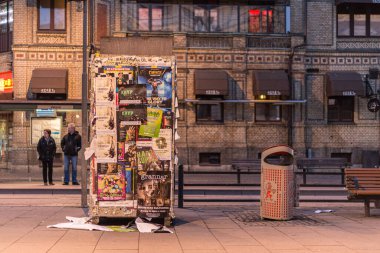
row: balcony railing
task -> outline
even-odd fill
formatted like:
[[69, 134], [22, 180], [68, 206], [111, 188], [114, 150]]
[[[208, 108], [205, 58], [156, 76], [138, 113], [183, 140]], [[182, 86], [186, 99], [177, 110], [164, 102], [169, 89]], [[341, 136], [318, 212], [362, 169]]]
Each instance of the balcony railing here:
[[247, 47], [250, 48], [290, 48], [291, 46], [291, 38], [288, 36], [248, 36], [247, 39]]
[[289, 10], [288, 6], [282, 5], [254, 6], [228, 5], [207, 5], [185, 4], [169, 4], [129, 3], [123, 0], [121, 8], [122, 28], [123, 32], [131, 33], [140, 32], [178, 32], [201, 33], [235, 33], [254, 34], [258, 33], [263, 34], [285, 34], [289, 29]]

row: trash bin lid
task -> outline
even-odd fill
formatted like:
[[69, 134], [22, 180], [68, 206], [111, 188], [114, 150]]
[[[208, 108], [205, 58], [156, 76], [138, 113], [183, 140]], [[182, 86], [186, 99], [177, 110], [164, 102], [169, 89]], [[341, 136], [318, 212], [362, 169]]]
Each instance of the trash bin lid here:
[[262, 157], [263, 161], [269, 164], [274, 165], [285, 166], [289, 166], [294, 164], [294, 150], [288, 146], [282, 145], [281, 146], [277, 146], [266, 149], [262, 154]]

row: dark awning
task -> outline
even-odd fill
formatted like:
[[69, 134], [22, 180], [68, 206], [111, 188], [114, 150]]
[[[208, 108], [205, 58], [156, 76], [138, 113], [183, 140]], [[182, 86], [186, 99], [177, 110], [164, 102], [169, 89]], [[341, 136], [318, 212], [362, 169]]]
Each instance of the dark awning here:
[[30, 89], [32, 93], [57, 94], [66, 94], [68, 87], [68, 69], [50, 69], [40, 68], [33, 70], [32, 76], [30, 84]]
[[336, 5], [344, 3], [355, 3], [370, 4], [375, 4], [375, 1], [373, 0], [336, 0]]
[[326, 75], [327, 83], [326, 90], [327, 96], [365, 96], [365, 88], [360, 74], [356, 72], [352, 71], [337, 71], [335, 72], [327, 72]]
[[221, 70], [195, 70], [195, 91], [196, 95], [228, 95], [228, 76], [226, 72]]
[[258, 70], [254, 72], [253, 77], [254, 83], [253, 88], [253, 92], [255, 96], [264, 95], [281, 95], [288, 96], [290, 95], [289, 82], [287, 73], [283, 70]]

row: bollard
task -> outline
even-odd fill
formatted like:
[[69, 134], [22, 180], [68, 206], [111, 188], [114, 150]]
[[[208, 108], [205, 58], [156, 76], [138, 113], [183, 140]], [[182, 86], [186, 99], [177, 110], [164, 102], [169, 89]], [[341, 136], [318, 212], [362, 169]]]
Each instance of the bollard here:
[[183, 194], [184, 180], [184, 176], [183, 165], [179, 165], [178, 168], [178, 208], [183, 208]]

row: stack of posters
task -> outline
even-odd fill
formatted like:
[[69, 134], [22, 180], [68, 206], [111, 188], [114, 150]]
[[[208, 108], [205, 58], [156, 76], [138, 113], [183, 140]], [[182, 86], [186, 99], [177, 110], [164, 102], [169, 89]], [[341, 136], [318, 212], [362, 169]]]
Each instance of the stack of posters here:
[[94, 63], [95, 74], [93, 115], [92, 125], [95, 129], [96, 139], [95, 158], [91, 169], [93, 188], [98, 201], [114, 201], [111, 203], [125, 203], [129, 200], [137, 200], [137, 214], [142, 217], [159, 218], [167, 217], [171, 208], [172, 177], [173, 129], [174, 115], [172, 109], [172, 63], [165, 59], [154, 57], [115, 57], [113, 58], [95, 58]]

